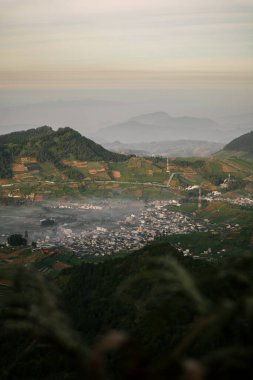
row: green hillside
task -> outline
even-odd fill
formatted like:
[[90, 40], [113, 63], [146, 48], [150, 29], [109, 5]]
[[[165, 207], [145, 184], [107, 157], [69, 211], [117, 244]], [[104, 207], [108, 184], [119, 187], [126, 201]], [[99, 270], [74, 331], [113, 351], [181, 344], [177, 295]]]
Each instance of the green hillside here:
[[250, 132], [239, 137], [233, 140], [223, 148], [226, 151], [241, 151], [253, 154], [253, 131]]
[[12, 163], [18, 163], [21, 156], [32, 157], [39, 163], [50, 162], [61, 172], [68, 177], [72, 179], [79, 179], [83, 178], [82, 173], [74, 168], [70, 168], [62, 163], [63, 160], [99, 161], [122, 161], [127, 160], [128, 156], [110, 152], [101, 146], [86, 138], [79, 133], [68, 127], [59, 129], [55, 132], [49, 127], [45, 126], [36, 129], [32, 129], [25, 131], [11, 133], [6, 135], [0, 136], [0, 178], [10, 178], [12, 175]]
[[94, 161], [112, 160], [113, 161], [121, 161], [126, 160], [127, 156], [111, 152], [105, 149], [100, 145], [95, 143], [91, 140], [83, 136], [79, 133], [68, 127], [58, 129], [56, 132], [51, 133], [50, 139], [46, 136], [41, 137], [35, 140], [36, 139], [29, 140], [27, 144], [23, 147], [22, 152], [24, 154], [34, 155], [40, 162], [71, 159], [73, 160]]
[[38, 138], [52, 134], [54, 132], [52, 128], [48, 126], [43, 126], [35, 129], [31, 129], [24, 131], [22, 131], [14, 132], [0, 136], [0, 145], [11, 144], [16, 144], [21, 145], [25, 144], [30, 141], [29, 140]]
[[12, 176], [11, 164], [12, 162], [12, 157], [8, 148], [3, 147], [5, 146], [0, 146], [0, 178], [11, 178]]

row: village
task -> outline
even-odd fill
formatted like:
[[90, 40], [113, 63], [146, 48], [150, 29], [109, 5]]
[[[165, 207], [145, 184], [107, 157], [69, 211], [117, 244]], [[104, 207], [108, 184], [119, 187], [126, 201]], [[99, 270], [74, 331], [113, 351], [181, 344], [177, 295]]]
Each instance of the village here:
[[[83, 230], [78, 232], [71, 229], [67, 224], [63, 225], [57, 226], [57, 231], [52, 235], [48, 234], [44, 239], [37, 239], [37, 246], [44, 248], [53, 248], [54, 245], [59, 245], [64, 249], [68, 249], [80, 257], [87, 255], [105, 255], [125, 251], [133, 251], [141, 248], [158, 237], [175, 234], [184, 234], [196, 231], [208, 231], [211, 223], [207, 220], [199, 222], [180, 212], [167, 210], [169, 205], [181, 206], [176, 200], [171, 201], [154, 201], [147, 203], [142, 209], [137, 209], [135, 213], [131, 213], [123, 218], [112, 222], [105, 221], [98, 224], [90, 224]], [[62, 205], [58, 207], [71, 207]]]
[[[33, 207], [20, 208], [16, 211], [13, 207], [11, 221], [16, 220], [15, 224], [6, 225], [6, 230], [0, 236], [0, 243], [4, 250], [9, 235], [8, 228], [15, 233], [22, 233], [27, 242], [35, 261], [37, 254], [45, 256], [69, 254], [78, 261], [90, 257], [109, 256], [124, 252], [132, 252], [140, 249], [151, 243], [158, 238], [164, 238], [179, 237], [171, 243], [180, 255], [193, 257], [192, 259], [212, 261], [220, 258], [225, 254], [226, 250], [222, 245], [216, 248], [212, 247], [212, 242], [204, 242], [200, 251], [181, 243], [182, 236], [193, 235], [200, 232], [208, 234], [222, 240], [227, 235], [239, 236], [241, 228], [240, 224], [228, 222], [218, 223], [206, 216], [201, 215], [202, 201], [215, 204], [218, 208], [221, 196], [220, 192], [212, 192], [197, 199], [196, 206], [200, 212], [187, 212], [187, 205], [177, 199], [145, 201], [134, 201], [118, 199], [105, 200], [93, 199], [84, 202], [76, 201], [67, 201], [49, 202]], [[242, 198], [240, 204], [238, 199], [234, 199], [236, 205], [247, 205], [251, 209], [251, 199]], [[42, 270], [49, 270], [47, 266], [42, 266]]]

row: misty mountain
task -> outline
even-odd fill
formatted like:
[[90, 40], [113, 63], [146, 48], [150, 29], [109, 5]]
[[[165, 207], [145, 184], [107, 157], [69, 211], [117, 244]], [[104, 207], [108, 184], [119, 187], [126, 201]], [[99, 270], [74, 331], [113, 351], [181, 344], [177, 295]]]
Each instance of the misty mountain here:
[[222, 149], [224, 144], [213, 142], [204, 141], [186, 140], [177, 140], [175, 141], [165, 141], [146, 143], [127, 143], [123, 144], [118, 141], [111, 143], [101, 143], [105, 148], [118, 153], [129, 154], [135, 154], [141, 156], [158, 155], [172, 157], [184, 157], [197, 156], [201, 157], [208, 156]]
[[[163, 141], [190, 140], [217, 142], [224, 144], [239, 136], [243, 133], [248, 132], [252, 129], [251, 119], [253, 114], [236, 115], [230, 118], [224, 118], [218, 122], [211, 119], [183, 116], [185, 117], [173, 117], [164, 112], [155, 112], [134, 117], [124, 122], [106, 127], [99, 130], [91, 136], [96, 142], [105, 143], [116, 141], [123, 143], [147, 143]], [[234, 120], [233, 123], [228, 120]]]
[[185, 117], [172, 117], [164, 112], [156, 112], [135, 117], [130, 119], [125, 122], [106, 127], [99, 130], [92, 136], [96, 141], [102, 141], [111, 142], [116, 140], [125, 143], [145, 143], [157, 141], [170, 141], [191, 139], [190, 140], [226, 142], [231, 139], [229, 132], [222, 130], [222, 126], [215, 121], [207, 118]]

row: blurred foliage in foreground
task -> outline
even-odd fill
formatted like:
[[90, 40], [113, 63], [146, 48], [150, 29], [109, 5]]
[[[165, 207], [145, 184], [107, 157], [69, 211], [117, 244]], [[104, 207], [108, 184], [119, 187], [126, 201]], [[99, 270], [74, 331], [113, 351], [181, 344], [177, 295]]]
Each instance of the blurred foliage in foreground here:
[[217, 264], [181, 257], [167, 244], [160, 243], [146, 248], [129, 256], [94, 264], [85, 264], [77, 268], [65, 270], [57, 280], [59, 291], [47, 279], [23, 269], [2, 268], [0, 293], [1, 317], [1, 328], [0, 361], [1, 379], [126, 379], [175, 379], [197, 380], [253, 378], [253, 257], [247, 256], [226, 260], [222, 263]]

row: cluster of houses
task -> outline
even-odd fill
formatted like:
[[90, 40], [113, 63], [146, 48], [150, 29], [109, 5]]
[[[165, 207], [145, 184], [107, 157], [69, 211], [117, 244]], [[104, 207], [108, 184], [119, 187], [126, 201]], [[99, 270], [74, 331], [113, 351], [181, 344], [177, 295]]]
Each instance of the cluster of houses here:
[[[204, 221], [200, 223], [179, 212], [172, 212], [168, 210], [168, 205], [178, 205], [178, 201], [156, 201], [150, 202], [140, 209], [136, 210], [136, 213], [130, 213], [121, 220], [117, 220], [112, 223], [108, 223], [92, 224], [84, 230], [78, 231], [73, 231], [70, 226], [58, 226], [58, 233], [61, 237], [61, 246], [71, 250], [78, 256], [89, 255], [103, 255], [115, 253], [122, 251], [133, 251], [141, 248], [158, 237], [174, 234], [178, 234], [187, 233], [195, 231], [203, 231], [208, 230], [208, 223]], [[45, 242], [39, 241], [39, 245], [45, 245]]]
[[204, 197], [201, 199], [204, 199], [210, 202], [214, 200], [218, 200], [232, 204], [240, 206], [247, 206], [252, 207], [253, 205], [253, 199], [252, 199], [249, 197], [244, 197], [228, 198], [223, 196], [221, 192], [217, 191], [213, 191], [209, 193]]
[[177, 242], [179, 243], [174, 244], [174, 246], [178, 252], [178, 253], [183, 255], [185, 257], [187, 256], [192, 258], [194, 260], [201, 260], [212, 261], [216, 260], [217, 256], [217, 255], [222, 257], [226, 252], [226, 250], [227, 249], [223, 248], [219, 250], [214, 250], [210, 247], [209, 247], [205, 249], [201, 252], [197, 254], [192, 251], [192, 250], [188, 248], [184, 248], [181, 243], [182, 242]]

